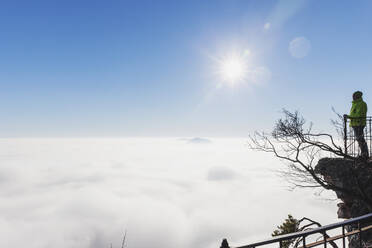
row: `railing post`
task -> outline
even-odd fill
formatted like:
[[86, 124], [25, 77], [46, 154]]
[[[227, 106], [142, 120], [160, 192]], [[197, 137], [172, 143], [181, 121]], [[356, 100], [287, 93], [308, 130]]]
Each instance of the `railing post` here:
[[327, 248], [327, 242], [326, 233], [324, 230], [323, 235], [324, 248]]
[[362, 230], [361, 223], [359, 220], [358, 224], [359, 236], [359, 247], [362, 248]]
[[343, 244], [343, 248], [345, 248], [345, 227], [346, 226], [342, 225], [342, 234]]
[[[368, 120], [369, 128], [368, 136], [369, 142], [370, 143], [368, 147], [369, 151], [369, 155], [371, 158], [372, 148], [372, 135], [371, 130], [372, 132], [371, 128], [371, 124], [372, 118], [370, 117], [366, 120]], [[368, 142], [367, 143], [368, 145]]]
[[344, 150], [346, 151], [344, 151], [347, 156], [348, 151], [347, 153], [347, 116], [344, 115]]
[[306, 236], [303, 236], [303, 241], [302, 239], [303, 243], [303, 248], [306, 248]]
[[230, 248], [228, 243], [227, 240], [228, 239], [223, 239], [222, 243], [220, 247], [221, 248]]

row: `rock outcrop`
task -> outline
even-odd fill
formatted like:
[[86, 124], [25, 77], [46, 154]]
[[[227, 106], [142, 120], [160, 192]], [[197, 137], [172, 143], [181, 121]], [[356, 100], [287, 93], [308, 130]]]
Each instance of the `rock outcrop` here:
[[[355, 160], [339, 158], [324, 158], [319, 160], [319, 161], [315, 168], [315, 172], [320, 175], [329, 184], [334, 185], [341, 190], [335, 190], [336, 196], [342, 201], [336, 205], [339, 207], [337, 214], [339, 218], [347, 219], [367, 214], [372, 212], [372, 161]], [[365, 246], [372, 244], [372, 232], [368, 232], [362, 234], [362, 241]], [[353, 235], [349, 240], [349, 248], [359, 247], [358, 235]], [[347, 226], [349, 232], [358, 228], [357, 226]], [[366, 223], [362, 226], [372, 225], [372, 223]]]

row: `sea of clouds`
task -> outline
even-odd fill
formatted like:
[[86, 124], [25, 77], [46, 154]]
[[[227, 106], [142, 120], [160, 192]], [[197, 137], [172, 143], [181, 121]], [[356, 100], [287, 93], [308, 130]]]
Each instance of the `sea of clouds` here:
[[288, 191], [288, 185], [275, 171], [285, 166], [270, 154], [263, 154], [249, 150], [246, 144], [247, 139], [211, 138], [133, 138], [111, 139], [96, 138], [74, 139], [0, 139], [0, 247], [57, 248], [98, 248], [121, 247], [123, 232], [127, 230], [126, 248], [218, 248], [223, 238], [227, 238], [232, 246], [241, 245], [267, 238], [289, 213], [298, 218], [306, 216], [325, 224], [336, 221], [336, 202], [327, 199], [336, 197], [332, 194], [316, 196], [313, 191], [305, 190]]

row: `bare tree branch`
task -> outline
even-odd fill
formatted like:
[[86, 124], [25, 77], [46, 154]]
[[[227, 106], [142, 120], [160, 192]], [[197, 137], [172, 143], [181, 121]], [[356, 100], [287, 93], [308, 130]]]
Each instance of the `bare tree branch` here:
[[[344, 152], [342, 148], [331, 135], [326, 133], [313, 131], [313, 124], [306, 125], [306, 121], [297, 111], [293, 113], [287, 110], [283, 109], [283, 115], [285, 116], [277, 121], [273, 130], [271, 133], [259, 132], [255, 132], [253, 136], [249, 136], [248, 147], [253, 150], [262, 152], [271, 153], [283, 161], [287, 162], [287, 170], [279, 172], [291, 183], [294, 189], [298, 187], [316, 188], [320, 187], [324, 189], [342, 192], [351, 195], [364, 201], [372, 208], [372, 200], [367, 197], [363, 190], [359, 192], [351, 192], [349, 189], [340, 187], [332, 183], [328, 182], [319, 174], [315, 170], [315, 163], [324, 152], [332, 154], [338, 157], [342, 157], [346, 159], [355, 159]], [[340, 122], [334, 121], [333, 124], [340, 128]], [[338, 114], [340, 119], [342, 116]]]

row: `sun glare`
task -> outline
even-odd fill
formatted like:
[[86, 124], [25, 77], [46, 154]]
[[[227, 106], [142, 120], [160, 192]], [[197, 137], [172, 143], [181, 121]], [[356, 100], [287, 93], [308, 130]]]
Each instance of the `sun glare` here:
[[243, 57], [235, 56], [231, 56], [221, 60], [220, 63], [219, 73], [222, 78], [223, 81], [229, 83], [233, 84], [240, 81], [244, 80], [245, 77], [247, 72], [246, 63], [246, 62]]

